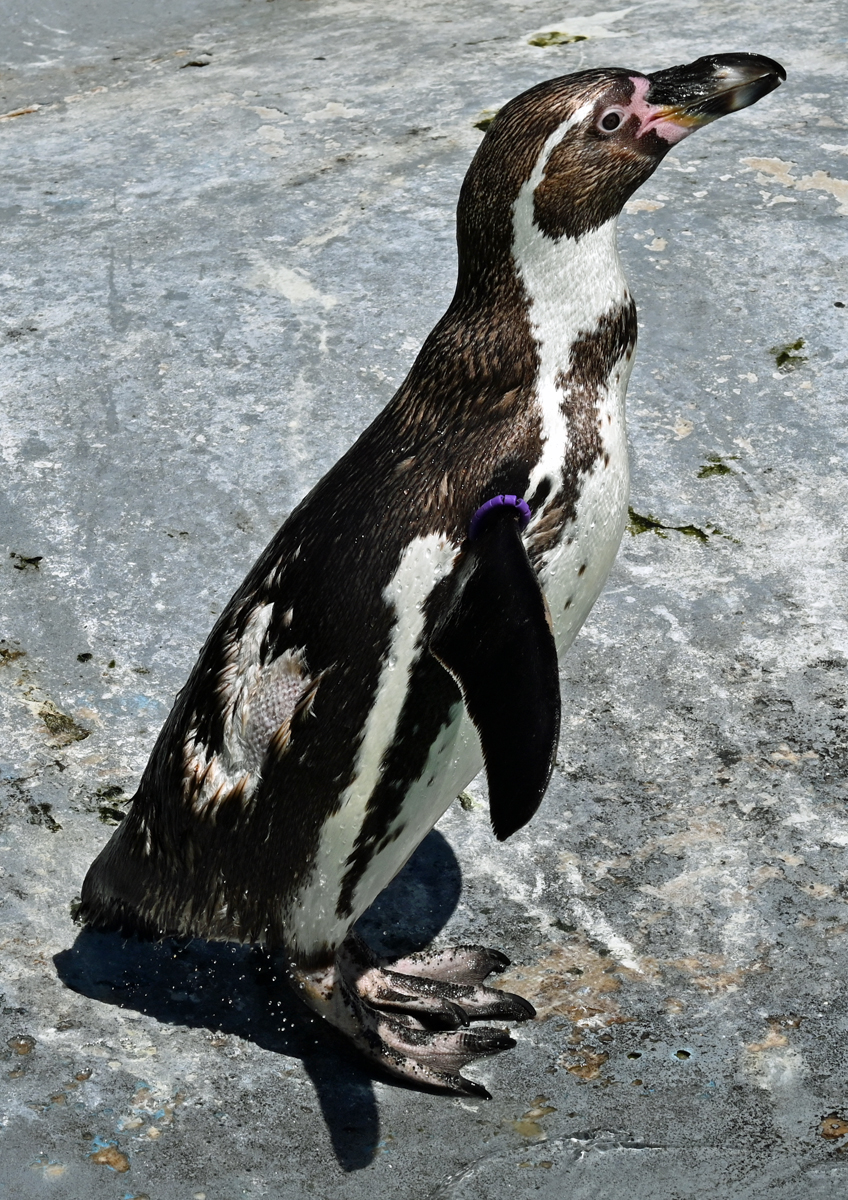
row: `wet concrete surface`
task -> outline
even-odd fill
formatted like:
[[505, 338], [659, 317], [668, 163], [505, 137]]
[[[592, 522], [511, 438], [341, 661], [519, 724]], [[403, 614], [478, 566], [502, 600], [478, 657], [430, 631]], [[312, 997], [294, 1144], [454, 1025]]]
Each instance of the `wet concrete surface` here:
[[[589, 5], [433, 3], [254, 3], [111, 9], [72, 5], [2, 9], [10, 35], [1, 76], [2, 121], [0, 638], [3, 745], [0, 772], [0, 1197], [71, 1196], [83, 1200], [387, 1195], [412, 1200], [534, 1196], [826, 1200], [848, 1188], [846, 672], [845, 265], [848, 176], [844, 67], [848, 22], [839, 4], [647, 4], [600, 15]], [[776, 56], [790, 77], [776, 94], [684, 142], [628, 207], [619, 240], [640, 313], [640, 346], [629, 398], [633, 517], [609, 585], [565, 663], [563, 739], [550, 793], [534, 822], [502, 846], [489, 833], [482, 780], [452, 809], [362, 924], [384, 950], [481, 939], [513, 958], [507, 985], [532, 999], [540, 1018], [515, 1030], [517, 1049], [470, 1070], [495, 1096], [488, 1104], [415, 1093], [375, 1077], [284, 988], [273, 961], [246, 947], [140, 943], [78, 930], [71, 917], [83, 874], [131, 795], [162, 720], [218, 611], [287, 512], [390, 397], [453, 291], [453, 206], [485, 112], [541, 79], [610, 61], [646, 70], [740, 48]], [[585, 40], [532, 46], [551, 27]]]

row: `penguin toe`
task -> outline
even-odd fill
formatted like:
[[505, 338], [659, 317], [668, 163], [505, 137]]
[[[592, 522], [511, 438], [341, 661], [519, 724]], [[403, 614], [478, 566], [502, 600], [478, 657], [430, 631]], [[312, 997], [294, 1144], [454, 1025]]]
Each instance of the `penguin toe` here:
[[[514, 993], [503, 992], [492, 989], [484, 989], [488, 992], [494, 992], [494, 995], [500, 998], [497, 1015], [498, 1019], [513, 1021], [522, 1021], [531, 1019], [536, 1016], [536, 1011], [533, 1005], [523, 997]], [[494, 1017], [494, 1012], [489, 1016]]]
[[419, 1087], [460, 1095], [492, 1098], [484, 1086], [461, 1075], [462, 1068], [478, 1060], [514, 1047], [516, 1043], [507, 1030], [484, 1026], [458, 1030], [436, 1032], [412, 1028], [392, 1018], [379, 1019], [376, 1028], [382, 1044], [382, 1053], [378, 1060], [381, 1067], [393, 1075]]
[[408, 1014], [430, 1028], [455, 1029], [469, 1024], [469, 1018], [462, 1005], [460, 997], [453, 995], [454, 989], [445, 995], [446, 987], [434, 981], [400, 975], [387, 970], [381, 972], [371, 971], [366, 979], [358, 980], [356, 986], [360, 998], [382, 1011]]
[[429, 950], [413, 954], [392, 963], [390, 968], [397, 972], [463, 984], [482, 983], [489, 975], [502, 973], [510, 964], [510, 960], [501, 951], [477, 945], [459, 945], [440, 950]]
[[478, 1020], [524, 1021], [536, 1015], [533, 1006], [520, 996], [486, 986], [482, 983], [490, 974], [503, 972], [510, 961], [499, 951], [476, 945], [462, 945], [439, 950], [420, 952], [390, 963], [379, 960], [357, 934], [350, 934], [340, 949], [337, 962], [339, 971], [361, 1001], [383, 1012], [408, 1015], [428, 1029], [456, 1029]]
[[520, 996], [476, 983], [459, 983], [422, 975], [413, 975], [387, 968], [372, 968], [352, 982], [360, 999], [382, 1011], [409, 1014], [430, 1028], [457, 1028], [468, 1024], [470, 1020], [491, 1020], [522, 1021], [535, 1016], [535, 1008]]

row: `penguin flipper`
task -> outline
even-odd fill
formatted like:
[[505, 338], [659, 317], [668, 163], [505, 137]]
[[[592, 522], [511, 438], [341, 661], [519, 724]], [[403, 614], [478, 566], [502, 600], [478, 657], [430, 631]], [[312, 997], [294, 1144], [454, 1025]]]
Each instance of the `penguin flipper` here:
[[539, 806], [551, 777], [559, 736], [561, 707], [558, 660], [547, 604], [521, 537], [516, 510], [505, 506], [490, 515], [482, 532], [470, 543], [428, 645], [431, 652], [460, 685], [466, 707], [480, 738], [487, 773], [491, 822], [498, 840], [504, 840], [528, 822]]

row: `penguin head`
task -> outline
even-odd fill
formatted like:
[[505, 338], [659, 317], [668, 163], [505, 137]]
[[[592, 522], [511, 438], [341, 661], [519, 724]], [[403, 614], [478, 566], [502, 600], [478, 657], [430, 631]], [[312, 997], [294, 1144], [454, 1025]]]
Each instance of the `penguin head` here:
[[458, 212], [459, 251], [476, 257], [474, 243], [485, 238], [489, 252], [512, 241], [514, 211], [522, 199], [533, 201], [533, 225], [550, 238], [579, 238], [615, 218], [634, 191], [649, 178], [672, 146], [702, 125], [755, 102], [785, 80], [785, 71], [777, 62], [762, 56], [738, 53], [703, 57], [692, 63], [648, 75], [620, 68], [594, 69], [547, 81], [516, 97], [501, 109], [480, 147], [463, 185]]

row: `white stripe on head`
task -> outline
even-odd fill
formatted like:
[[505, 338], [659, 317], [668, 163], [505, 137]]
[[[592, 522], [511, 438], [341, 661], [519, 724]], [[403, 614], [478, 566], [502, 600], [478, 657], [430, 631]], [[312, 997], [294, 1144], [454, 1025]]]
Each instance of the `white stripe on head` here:
[[535, 191], [543, 180], [552, 153], [571, 130], [582, 123], [595, 107], [595, 100], [587, 101], [547, 138], [531, 174], [520, 190], [513, 208], [513, 259], [529, 300], [529, 317], [540, 360], [536, 397], [541, 410], [543, 453], [531, 474], [528, 495], [546, 476], [553, 481], [552, 496], [561, 482], [568, 439], [567, 424], [561, 410], [562, 394], [556, 382], [561, 372], [568, 373], [572, 347], [580, 334], [594, 329], [602, 316], [625, 301], [627, 292], [616, 245], [616, 217], [578, 238], [547, 236], [535, 221]]
[[522, 186], [514, 204], [513, 227], [514, 231], [513, 254], [517, 256], [524, 248], [525, 243], [529, 243], [539, 232], [534, 220], [534, 197], [536, 189], [543, 180], [546, 168], [552, 153], [571, 129], [582, 123], [594, 107], [594, 100], [581, 105], [571, 116], [549, 135], [545, 142], [529, 178]]

